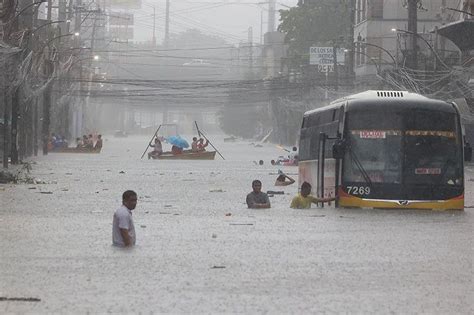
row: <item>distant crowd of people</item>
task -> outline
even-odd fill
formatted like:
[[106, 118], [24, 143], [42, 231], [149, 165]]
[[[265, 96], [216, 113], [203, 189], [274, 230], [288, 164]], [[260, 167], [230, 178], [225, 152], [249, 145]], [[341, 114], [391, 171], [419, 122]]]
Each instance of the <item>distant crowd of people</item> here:
[[[85, 135], [81, 138], [76, 138], [76, 148], [84, 148], [94, 150], [100, 150], [103, 144], [102, 135], [98, 134], [95, 138], [92, 134], [87, 135], [89, 136]], [[64, 148], [69, 148], [69, 143], [65, 136], [54, 134], [56, 133], [51, 133], [47, 140], [48, 150], [52, 150]]]
[[54, 133], [52, 133], [48, 139], [48, 149], [51, 150], [57, 149], [60, 148], [68, 147], [68, 143], [67, 139], [63, 136], [61, 135], [57, 135]]
[[102, 148], [103, 144], [102, 136], [101, 134], [97, 135], [97, 137], [94, 141], [94, 136], [91, 134], [87, 135], [83, 135], [82, 138], [78, 137], [77, 139], [76, 137], [76, 148], [81, 148], [93, 150], [99, 150]]

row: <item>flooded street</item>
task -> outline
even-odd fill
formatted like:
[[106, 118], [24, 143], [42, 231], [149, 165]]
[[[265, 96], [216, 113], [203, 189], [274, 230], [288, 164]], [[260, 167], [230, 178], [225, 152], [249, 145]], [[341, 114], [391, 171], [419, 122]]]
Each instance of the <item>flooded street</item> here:
[[[269, 160], [288, 154], [270, 143], [258, 148], [245, 141], [223, 142], [223, 136], [210, 136], [211, 141], [227, 160], [217, 157], [214, 161], [168, 161], [139, 159], [150, 137], [115, 138], [108, 136], [101, 154], [52, 154], [38, 157], [30, 175], [47, 184], [0, 185], [1, 208], [0, 213], [0, 298], [35, 298], [41, 301], [0, 301], [0, 313], [101, 313], [105, 312], [144, 313], [391, 313], [473, 314], [473, 209], [468, 208], [463, 212], [335, 209], [331, 207], [294, 210], [289, 208], [290, 201], [297, 192], [297, 184], [285, 187], [273, 186], [279, 168], [297, 180], [297, 168], [272, 166]], [[133, 215], [137, 236], [137, 246], [129, 251], [111, 246], [112, 213], [121, 203], [121, 194], [128, 189], [136, 190], [139, 200]], [[285, 191], [271, 197], [272, 209], [248, 210], [244, 198], [250, 192], [252, 179], [261, 179], [264, 190]], [[466, 206], [474, 206], [473, 189], [474, 169], [469, 167], [466, 171]], [[263, 167], [253, 163], [261, 159], [265, 161]]]

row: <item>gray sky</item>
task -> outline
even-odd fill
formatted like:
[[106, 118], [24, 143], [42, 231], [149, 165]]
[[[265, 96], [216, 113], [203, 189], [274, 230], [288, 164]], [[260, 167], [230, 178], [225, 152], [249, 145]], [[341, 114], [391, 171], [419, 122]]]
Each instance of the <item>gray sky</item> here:
[[[177, 33], [182, 32], [188, 29], [196, 28], [207, 34], [217, 35], [224, 38], [231, 43], [238, 43], [241, 41], [247, 41], [249, 27], [253, 27], [253, 38], [256, 43], [260, 42], [261, 17], [263, 13], [263, 32], [265, 33], [267, 29], [268, 10], [268, 4], [263, 0], [170, 0], [170, 33]], [[157, 42], [161, 43], [164, 36], [165, 14], [165, 8], [166, 0], [147, 0], [142, 2], [142, 9], [134, 11], [135, 15], [135, 28], [134, 35], [136, 41], [142, 41], [151, 40], [153, 31], [153, 10], [152, 6], [155, 6], [156, 16], [156, 34]], [[279, 3], [289, 6], [295, 6], [298, 0], [282, 0], [277, 3], [276, 10], [286, 8]], [[278, 21], [278, 12], [276, 18]]]

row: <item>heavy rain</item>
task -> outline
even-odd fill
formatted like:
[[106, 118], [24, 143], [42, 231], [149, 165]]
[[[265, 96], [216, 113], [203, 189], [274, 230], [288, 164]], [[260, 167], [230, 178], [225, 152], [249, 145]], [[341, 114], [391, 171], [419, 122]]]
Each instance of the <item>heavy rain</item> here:
[[0, 240], [0, 313], [8, 313], [378, 313], [472, 314], [474, 174], [471, 145], [474, 141], [474, 0], [283, 0], [279, 1], [165, 0], [0, 0]]

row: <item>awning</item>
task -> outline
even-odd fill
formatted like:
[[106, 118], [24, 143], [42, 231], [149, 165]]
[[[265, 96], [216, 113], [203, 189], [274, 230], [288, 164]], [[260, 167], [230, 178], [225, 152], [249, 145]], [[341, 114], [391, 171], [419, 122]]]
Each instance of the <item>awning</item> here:
[[462, 51], [466, 51], [474, 49], [474, 19], [467, 19], [465, 20], [461, 20], [450, 23], [438, 28], [438, 34], [442, 35], [450, 40]]

